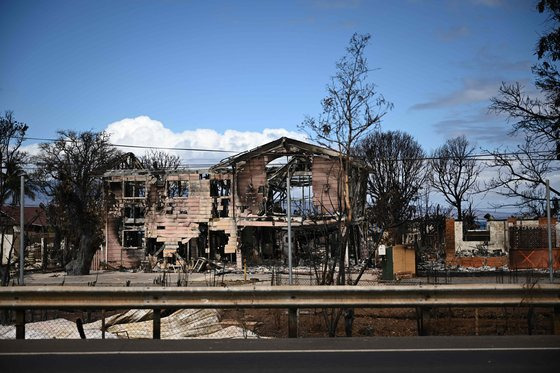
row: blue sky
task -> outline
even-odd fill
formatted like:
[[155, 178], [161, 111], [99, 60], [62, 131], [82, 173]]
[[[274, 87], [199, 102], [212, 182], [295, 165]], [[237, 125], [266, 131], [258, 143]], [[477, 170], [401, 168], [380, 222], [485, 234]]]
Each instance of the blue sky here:
[[[318, 115], [327, 83], [353, 32], [373, 34], [371, 44], [366, 52], [372, 72], [370, 78], [394, 107], [381, 124], [384, 130], [397, 129], [409, 132], [430, 152], [449, 137], [464, 133], [479, 146], [488, 148], [509, 143], [505, 120], [487, 113], [488, 99], [495, 95], [501, 81], [520, 81], [529, 86], [532, 81], [530, 67], [536, 60], [533, 51], [538, 36], [545, 28], [545, 17], [535, 11], [535, 1], [497, 0], [385, 1], [331, 0], [257, 1], [145, 1], [139, 0], [123, 1], [17, 1], [5, 0], [0, 3], [0, 110], [13, 110], [17, 119], [29, 124], [31, 137], [54, 137], [56, 129], [105, 130], [111, 123], [116, 142], [159, 146], [170, 145], [216, 146], [241, 148], [279, 134], [292, 135], [306, 115]], [[227, 142], [216, 140], [227, 132], [232, 135]]]

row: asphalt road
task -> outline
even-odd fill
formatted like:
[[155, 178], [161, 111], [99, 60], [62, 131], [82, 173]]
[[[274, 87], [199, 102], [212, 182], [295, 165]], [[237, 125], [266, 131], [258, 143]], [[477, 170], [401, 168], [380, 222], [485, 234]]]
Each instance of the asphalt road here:
[[284, 373], [309, 372], [434, 372], [555, 372], [560, 364], [560, 336], [509, 336], [505, 337], [437, 337], [363, 338], [255, 340], [180, 340], [176, 341], [130, 340], [83, 340], [0, 341], [0, 365], [2, 372], [115, 372], [119, 373], [130, 372], [280, 372]]

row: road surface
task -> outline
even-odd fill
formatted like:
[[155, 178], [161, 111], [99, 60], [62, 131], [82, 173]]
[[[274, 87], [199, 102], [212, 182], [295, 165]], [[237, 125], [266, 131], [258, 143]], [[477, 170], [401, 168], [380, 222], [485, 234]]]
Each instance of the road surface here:
[[506, 337], [429, 337], [305, 339], [257, 340], [177, 340], [173, 341], [133, 340], [22, 340], [0, 341], [0, 366], [3, 372], [101, 372], [105, 373], [146, 372], [273, 372], [291, 373], [302, 372], [431, 372], [509, 372], [555, 372], [560, 365], [560, 336], [510, 336]]

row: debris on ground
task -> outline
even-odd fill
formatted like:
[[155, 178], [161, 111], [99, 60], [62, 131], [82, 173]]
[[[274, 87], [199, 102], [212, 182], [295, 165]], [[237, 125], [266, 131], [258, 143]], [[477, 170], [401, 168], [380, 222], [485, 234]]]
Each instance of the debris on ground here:
[[[205, 339], [221, 339], [228, 338], [237, 339], [260, 338], [257, 334], [241, 325], [221, 324], [219, 316], [219, 312], [215, 309], [183, 309], [174, 312], [168, 316], [161, 318], [161, 339], [184, 339], [188, 338]], [[132, 310], [105, 318], [105, 339], [151, 339], [153, 335], [153, 311], [149, 309], [132, 309]], [[25, 339], [81, 339], [75, 322], [61, 318], [52, 320], [26, 323], [25, 328]], [[102, 319], [83, 325], [86, 339], [102, 339]], [[0, 326], [0, 339], [15, 339], [16, 329], [14, 325]]]
[[196, 261], [194, 266], [193, 267], [193, 272], [202, 272], [208, 269], [222, 269], [222, 266], [216, 262], [208, 259], [207, 258], [199, 257]]

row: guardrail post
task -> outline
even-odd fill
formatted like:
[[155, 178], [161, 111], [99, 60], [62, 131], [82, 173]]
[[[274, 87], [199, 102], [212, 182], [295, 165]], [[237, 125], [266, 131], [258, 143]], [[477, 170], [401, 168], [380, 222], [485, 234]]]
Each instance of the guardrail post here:
[[102, 312], [102, 324], [101, 329], [102, 335], [102, 339], [105, 339], [106, 335], [106, 320], [105, 309], [103, 309]]
[[554, 306], [553, 309], [553, 334], [556, 335], [560, 335], [560, 306]]
[[161, 333], [161, 309], [154, 309], [153, 312], [153, 339], [160, 339]]
[[534, 320], [534, 311], [533, 307], [529, 307], [527, 315], [528, 331], [528, 335], [532, 335], [533, 334]]
[[298, 309], [296, 308], [289, 308], [288, 311], [288, 337], [291, 338], [297, 338], [298, 336], [298, 319], [297, 314]]
[[416, 307], [416, 312], [417, 328], [418, 336], [425, 336], [426, 334], [425, 326], [424, 325], [425, 307]]
[[25, 339], [25, 310], [21, 310], [19, 309], [15, 311], [16, 319], [16, 325], [15, 323], [16, 329], [16, 339]]

